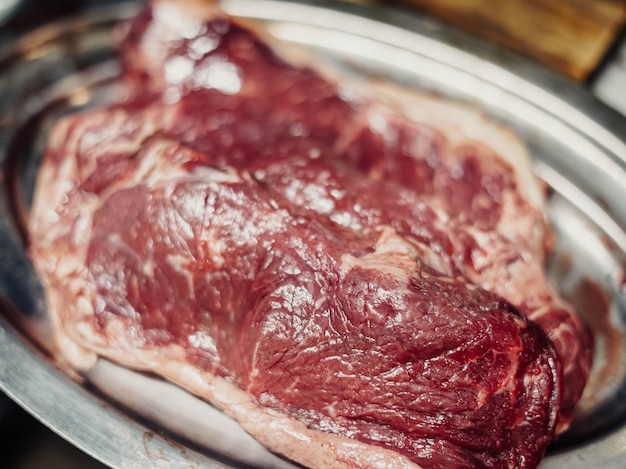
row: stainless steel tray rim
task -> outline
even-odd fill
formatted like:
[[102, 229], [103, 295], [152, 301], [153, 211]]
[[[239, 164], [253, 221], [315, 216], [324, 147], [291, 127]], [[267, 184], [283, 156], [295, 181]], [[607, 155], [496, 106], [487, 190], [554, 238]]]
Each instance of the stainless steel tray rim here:
[[[524, 113], [540, 113], [544, 122], [547, 116], [563, 138], [574, 137], [572, 144], [586, 148], [589, 160], [613, 177], [615, 184], [626, 180], [626, 135], [617, 134], [607, 129], [621, 128], [626, 130], [626, 120], [613, 113], [586, 93], [566, 81], [532, 64], [527, 78], [496, 63], [443, 41], [441, 26], [427, 20], [383, 15], [384, 19], [374, 19], [382, 10], [334, 1], [297, 3], [280, 0], [225, 0], [226, 10], [236, 15], [287, 25], [281, 32], [289, 41], [289, 24], [296, 24], [316, 30], [334, 31], [340, 37], [358, 36], [360, 44], [388, 44], [396, 50], [405, 49], [404, 56], [415, 63], [429, 63], [439, 67], [438, 76], [444, 83], [459, 88], [468, 82], [457, 77], [480, 83], [484, 91], [479, 100], [500, 104], [505, 100], [507, 105]], [[11, 357], [11, 360], [0, 360], [0, 388], [45, 423], [87, 453], [113, 467], [229, 467], [187, 448], [182, 448], [117, 410], [67, 378], [45, 362], [24, 341], [16, 330], [0, 314], [0, 357]], [[626, 427], [603, 436], [581, 448], [551, 455], [543, 461], [541, 468], [585, 467], [599, 458], [609, 467], [622, 467], [626, 460]], [[1, 65], [9, 63], [16, 53], [41, 46], [64, 31], [131, 16], [138, 9], [135, 3], [128, 3], [119, 9], [103, 10], [92, 16], [62, 23], [62, 32], [57, 25], [36, 31], [21, 40], [0, 58]], [[73, 414], [59, 407], [53, 393], [48, 395], [33, 384], [34, 373], [57, 392], [68, 393], [77, 404]], [[613, 238], [622, 251], [626, 251], [626, 237], [620, 224], [613, 223]], [[560, 176], [546, 166], [546, 179]], [[91, 425], [83, 419], [86, 415], [98, 421], [98, 425]], [[451, 71], [455, 72], [456, 86], [446, 74]], [[358, 56], [362, 52], [352, 49], [352, 53]], [[0, 192], [0, 205], [4, 202]], [[0, 154], [0, 164], [5, 156]]]

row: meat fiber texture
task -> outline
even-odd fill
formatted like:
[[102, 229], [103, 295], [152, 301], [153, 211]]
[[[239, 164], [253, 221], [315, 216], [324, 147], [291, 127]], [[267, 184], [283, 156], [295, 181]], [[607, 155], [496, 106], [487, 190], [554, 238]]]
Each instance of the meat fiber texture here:
[[549, 236], [541, 187], [532, 175], [529, 159], [518, 139], [471, 110], [384, 84], [344, 84], [321, 68], [289, 62], [292, 55], [201, 1], [181, 5], [156, 1], [129, 24], [120, 50], [126, 98], [113, 104], [64, 118], [53, 131], [38, 178], [30, 222], [30, 251], [45, 288], [56, 337], [58, 360], [78, 372], [88, 370], [101, 357], [167, 378], [222, 409], [269, 449], [306, 466], [322, 468], [535, 468], [555, 434], [566, 430], [590, 371], [591, 336], [573, 311], [549, 285], [542, 268]]

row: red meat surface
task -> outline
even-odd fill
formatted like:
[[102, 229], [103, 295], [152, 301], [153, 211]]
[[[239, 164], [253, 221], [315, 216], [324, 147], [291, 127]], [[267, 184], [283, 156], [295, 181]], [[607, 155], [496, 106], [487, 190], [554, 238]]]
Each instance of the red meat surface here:
[[[392, 104], [401, 95], [381, 90], [381, 100], [362, 93], [348, 99], [339, 86], [314, 67], [294, 65], [253, 31], [210, 8], [192, 16], [168, 2], [158, 2], [129, 24], [121, 50], [127, 99], [114, 104], [65, 118], [53, 131], [39, 177], [30, 223], [31, 253], [43, 281], [57, 336], [59, 358], [75, 368], [86, 370], [100, 356], [168, 378], [223, 409], [270, 449], [310, 467], [528, 468], [537, 466], [554, 434], [567, 428], [589, 373], [592, 349], [590, 335], [573, 311], [550, 287], [542, 270], [548, 234], [540, 195], [527, 185], [527, 164], [499, 155], [499, 148], [464, 133], [463, 119], [483, 119], [461, 111], [455, 125], [423, 123]], [[408, 104], [438, 111], [439, 103], [412, 97]]]

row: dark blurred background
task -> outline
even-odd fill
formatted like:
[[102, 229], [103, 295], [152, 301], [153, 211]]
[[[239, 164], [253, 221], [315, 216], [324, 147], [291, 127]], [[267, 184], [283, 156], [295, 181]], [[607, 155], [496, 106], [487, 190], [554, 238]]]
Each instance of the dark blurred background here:
[[12, 35], [48, 22], [61, 17], [74, 14], [95, 6], [120, 3], [120, 0], [9, 0], [0, 0], [0, 40], [6, 41]]
[[0, 446], [2, 450], [2, 459], [0, 466], [7, 469], [104, 469], [105, 467], [68, 443], [48, 429], [14, 403], [6, 396], [0, 393]]

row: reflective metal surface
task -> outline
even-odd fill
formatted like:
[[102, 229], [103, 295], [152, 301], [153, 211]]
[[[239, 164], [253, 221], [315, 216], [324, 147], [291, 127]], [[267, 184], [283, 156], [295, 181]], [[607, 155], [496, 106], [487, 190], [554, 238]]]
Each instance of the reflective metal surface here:
[[[626, 355], [626, 280], [623, 271], [626, 249], [626, 120], [568, 81], [522, 59], [406, 12], [329, 1], [304, 3], [273, 0], [227, 0], [223, 5], [232, 14], [260, 20], [278, 38], [313, 50], [353, 77], [381, 77], [465, 103], [516, 131], [532, 151], [538, 173], [551, 188], [549, 208], [556, 232], [556, 246], [548, 270], [558, 285], [588, 319], [596, 335], [597, 358], [592, 378], [573, 429], [553, 445], [541, 468], [626, 467]], [[0, 61], [0, 351], [0, 388], [41, 420], [83, 450], [112, 467], [287, 467], [291, 465], [263, 450], [220, 413], [182, 391], [160, 381], [101, 362], [80, 385], [56, 368], [44, 351], [47, 343], [45, 306], [38, 281], [26, 256], [24, 222], [31, 200], [34, 178], [50, 126], [63, 114], [110, 99], [115, 90], [117, 71], [112, 25], [135, 12], [133, 5], [123, 5], [40, 30], [22, 39]]]
[[19, 6], [22, 0], [0, 0], [0, 26], [16, 11]]

